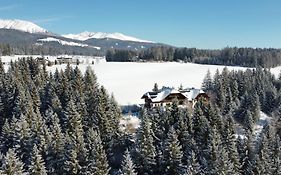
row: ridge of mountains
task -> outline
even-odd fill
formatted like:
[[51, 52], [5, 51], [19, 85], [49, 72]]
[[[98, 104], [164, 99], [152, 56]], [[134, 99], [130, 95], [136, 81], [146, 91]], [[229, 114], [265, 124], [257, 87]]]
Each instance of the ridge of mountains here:
[[0, 44], [4, 45], [8, 45], [13, 49], [13, 53], [22, 54], [49, 54], [54, 55], [58, 54], [89, 55], [96, 55], [101, 56], [105, 55], [106, 51], [113, 49], [117, 49], [137, 51], [153, 47], [161, 46], [165, 46], [165, 44], [139, 39], [134, 37], [125, 35], [121, 33], [86, 32], [75, 34], [60, 35], [49, 31], [31, 22], [22, 20], [6, 20], [0, 19]]

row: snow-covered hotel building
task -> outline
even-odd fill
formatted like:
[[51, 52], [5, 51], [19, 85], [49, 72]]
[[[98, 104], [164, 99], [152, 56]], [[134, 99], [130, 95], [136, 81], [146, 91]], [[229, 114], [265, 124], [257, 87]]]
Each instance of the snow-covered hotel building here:
[[145, 107], [152, 108], [150, 107], [167, 106], [171, 105], [173, 100], [176, 98], [180, 106], [187, 107], [194, 107], [194, 106], [198, 99], [202, 98], [208, 101], [209, 97], [202, 89], [189, 88], [181, 90], [177, 90], [173, 88], [165, 87], [163, 87], [163, 88], [157, 91], [147, 92], [140, 98], [145, 100]]

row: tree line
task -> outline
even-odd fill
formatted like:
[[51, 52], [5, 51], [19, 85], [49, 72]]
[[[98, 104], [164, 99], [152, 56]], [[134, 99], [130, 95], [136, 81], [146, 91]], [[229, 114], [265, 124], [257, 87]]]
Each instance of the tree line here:
[[59, 44], [49, 45], [40, 45], [24, 43], [18, 43], [10, 44], [0, 43], [0, 56], [19, 55], [62, 55], [66, 54], [71, 55], [84, 55], [91, 56], [89, 55], [98, 56], [104, 56], [106, 51], [102, 50], [98, 50], [93, 48], [85, 47], [79, 47], [63, 46]]
[[[0, 173], [9, 175], [26, 174], [92, 174], [96, 175], [117, 174], [127, 175], [144, 174], [161, 174], [168, 175], [185, 174], [189, 175], [214, 174], [281, 174], [280, 109], [280, 79], [276, 79], [267, 71], [262, 69], [242, 71], [227, 71], [218, 72], [212, 77], [208, 72], [202, 86], [211, 95], [211, 101], [207, 103], [199, 100], [193, 110], [178, 107], [176, 99], [170, 107], [164, 108], [143, 109], [140, 113], [141, 124], [135, 133], [128, 130], [120, 130], [119, 123], [121, 116], [120, 110], [113, 96], [108, 95], [104, 87], [100, 86], [92, 69], [88, 68], [84, 75], [77, 67], [73, 67], [68, 64], [65, 70], [57, 70], [53, 73], [47, 73], [45, 64], [41, 65], [35, 60], [28, 58], [12, 62], [7, 72], [0, 63]], [[258, 120], [260, 109], [271, 117], [271, 122], [266, 125], [260, 133], [254, 133], [254, 124]], [[242, 134], [236, 131], [237, 125], [242, 126]], [[249, 121], [253, 122], [248, 125]]]
[[117, 50], [112, 49], [107, 51], [106, 55], [107, 61], [171, 61], [177, 61], [197, 63], [204, 64], [208, 64], [223, 65], [234, 66], [255, 67], [259, 66], [268, 68], [277, 66], [281, 64], [281, 49], [265, 48], [247, 48], [227, 47], [219, 50], [213, 50], [190, 48], [177, 48], [171, 47], [161, 46], [159, 47], [154, 47], [139, 51]]

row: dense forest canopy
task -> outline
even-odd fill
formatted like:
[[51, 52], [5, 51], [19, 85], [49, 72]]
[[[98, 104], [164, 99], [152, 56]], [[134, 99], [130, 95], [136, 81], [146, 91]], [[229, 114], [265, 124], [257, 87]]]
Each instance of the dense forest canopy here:
[[51, 45], [40, 45], [24, 43], [8, 44], [6, 44], [0, 43], [0, 54], [1, 56], [14, 55], [60, 55], [64, 54], [73, 55], [77, 55], [98, 56], [104, 56], [106, 51], [102, 50], [98, 50], [93, 48], [83, 47], [79, 47], [63, 46], [59, 44]]
[[155, 47], [144, 50], [138, 51], [114, 50], [109, 50], [106, 55], [107, 61], [179, 61], [196, 63], [207, 64], [223, 65], [236, 66], [255, 67], [259, 66], [268, 68], [277, 66], [281, 64], [281, 49], [275, 49], [247, 48], [227, 47], [223, 49], [219, 50], [211, 50], [191, 48], [179, 48], [167, 47], [161, 46], [163, 47]]
[[153, 47], [145, 49], [136, 50], [128, 49], [124, 50], [116, 49], [108, 49], [103, 47], [99, 50], [91, 48], [81, 47], [60, 46], [59, 44], [55, 45], [32, 45], [24, 43], [19, 43], [15, 44], [0, 44], [0, 55], [59, 55], [63, 54], [76, 55], [102, 56], [106, 55], [107, 61], [116, 61], [120, 62], [137, 61], [176, 61], [197, 63], [204, 64], [226, 65], [231, 66], [258, 67], [259, 66], [269, 68], [281, 65], [281, 49], [265, 48], [246, 48], [228, 47], [218, 50], [212, 50], [192, 48], [178, 48], [166, 46]]
[[[119, 123], [121, 116], [120, 110], [113, 97], [108, 95], [105, 89], [97, 83], [97, 79], [90, 67], [83, 75], [79, 69], [68, 65], [65, 70], [52, 73], [46, 72], [46, 67], [35, 60], [27, 58], [12, 63], [6, 72], [0, 62], [0, 66], [0, 173], [5, 175], [24, 174], [90, 174], [99, 175], [114, 174], [131, 175], [138, 174], [189, 175], [214, 174], [240, 174], [244, 175], [259, 174], [281, 174], [281, 144], [280, 140], [281, 132], [280, 117], [281, 109], [280, 100], [281, 80], [273, 77], [269, 71], [260, 68], [246, 71], [229, 71], [225, 68], [221, 73], [217, 71], [213, 78], [207, 74], [202, 87], [211, 95], [211, 101], [207, 103], [198, 101], [192, 110], [178, 107], [176, 99], [170, 108], [163, 108], [143, 109], [140, 114], [141, 125], [135, 133], [128, 130], [120, 130]], [[255, 124], [259, 119], [260, 110], [266, 113], [271, 119], [259, 133], [255, 133]], [[241, 133], [237, 133], [236, 128], [241, 128]]]

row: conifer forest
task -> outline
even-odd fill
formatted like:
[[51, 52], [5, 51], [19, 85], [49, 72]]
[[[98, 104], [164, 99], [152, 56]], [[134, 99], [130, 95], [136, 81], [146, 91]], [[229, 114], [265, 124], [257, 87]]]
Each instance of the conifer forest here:
[[[122, 114], [119, 106], [112, 95], [109, 95], [106, 89], [97, 83], [97, 78], [93, 70], [89, 67], [84, 74], [78, 68], [74, 68], [68, 64], [65, 70], [57, 70], [53, 73], [47, 72], [45, 64], [30, 58], [25, 58], [11, 63], [7, 70], [0, 62], [0, 174], [7, 175], [47, 175], [108, 175], [205, 175], [281, 175], [281, 78], [273, 76], [268, 70], [259, 67], [242, 71], [231, 71], [226, 68], [221, 72], [217, 71], [212, 77], [208, 71], [201, 87], [209, 94], [210, 98], [208, 102], [199, 100], [192, 109], [179, 107], [176, 98], [170, 107], [148, 108], [142, 108], [138, 114], [141, 121], [139, 128], [134, 131], [129, 129], [121, 130], [119, 124]], [[259, 133], [254, 129], [262, 113], [270, 118]]]

